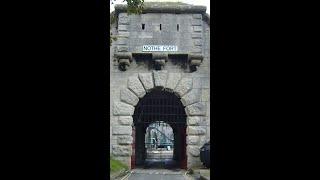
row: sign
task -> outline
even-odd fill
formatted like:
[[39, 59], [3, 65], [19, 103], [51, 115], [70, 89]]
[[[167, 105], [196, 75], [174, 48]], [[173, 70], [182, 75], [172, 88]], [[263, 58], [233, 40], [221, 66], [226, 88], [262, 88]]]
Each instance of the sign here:
[[159, 51], [178, 51], [178, 47], [173, 45], [143, 45], [142, 51], [146, 52]]

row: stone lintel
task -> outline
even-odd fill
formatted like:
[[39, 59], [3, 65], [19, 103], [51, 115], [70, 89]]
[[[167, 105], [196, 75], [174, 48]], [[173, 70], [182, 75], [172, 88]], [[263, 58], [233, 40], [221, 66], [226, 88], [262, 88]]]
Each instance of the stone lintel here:
[[159, 59], [163, 59], [167, 61], [168, 59], [168, 54], [166, 53], [152, 53], [152, 59], [155, 60]]
[[201, 54], [197, 54], [189, 53], [188, 56], [189, 61], [190, 60], [195, 59], [199, 60], [203, 60], [204, 56]]
[[132, 58], [132, 53], [130, 52], [118, 52], [114, 54], [114, 57], [118, 59], [129, 59], [131, 62]]
[[[195, 14], [193, 18], [197, 19], [200, 18], [201, 18], [202, 14], [205, 14], [206, 12], [207, 7], [206, 6], [196, 5], [192, 5], [184, 3], [177, 3], [171, 2], [169, 6], [167, 2], [145, 2], [144, 4], [143, 13], [190, 13]], [[123, 4], [116, 4], [115, 7], [116, 14], [122, 13], [123, 12], [127, 12], [127, 5]]]

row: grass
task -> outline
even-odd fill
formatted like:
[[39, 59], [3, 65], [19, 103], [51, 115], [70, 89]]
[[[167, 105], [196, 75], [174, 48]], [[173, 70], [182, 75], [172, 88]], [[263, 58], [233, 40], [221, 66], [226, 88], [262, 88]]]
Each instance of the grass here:
[[123, 170], [127, 170], [128, 168], [127, 166], [119, 161], [114, 159], [115, 158], [110, 157], [110, 171], [111, 173], [115, 173], [120, 171]]

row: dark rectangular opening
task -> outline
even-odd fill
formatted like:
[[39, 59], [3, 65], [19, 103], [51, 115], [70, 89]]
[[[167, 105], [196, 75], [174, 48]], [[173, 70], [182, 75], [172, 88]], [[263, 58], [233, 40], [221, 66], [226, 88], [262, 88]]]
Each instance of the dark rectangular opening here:
[[171, 62], [175, 65], [180, 65], [183, 69], [187, 68], [188, 56], [188, 54], [168, 54], [168, 57]]
[[132, 53], [132, 57], [137, 61], [142, 61], [147, 60], [151, 61], [152, 59], [152, 53]]
[[179, 31], [179, 24], [177, 24], [177, 31]]
[[142, 24], [142, 30], [146, 29], [145, 28], [145, 24]]
[[160, 32], [162, 28], [161, 27], [161, 23], [160, 26]]

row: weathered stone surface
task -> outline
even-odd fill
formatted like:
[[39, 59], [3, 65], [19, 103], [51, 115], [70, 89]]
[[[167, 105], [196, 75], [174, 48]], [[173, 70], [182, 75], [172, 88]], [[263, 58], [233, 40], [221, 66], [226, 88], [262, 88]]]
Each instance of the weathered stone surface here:
[[144, 87], [146, 91], [149, 91], [154, 88], [154, 85], [152, 73], [139, 73], [139, 76], [138, 76]]
[[202, 93], [201, 98], [202, 101], [206, 102], [210, 101], [210, 89], [202, 89]]
[[166, 88], [172, 90], [174, 90], [177, 85], [178, 84], [180, 79], [181, 79], [181, 73], [168, 73], [168, 76], [166, 84]]
[[187, 119], [188, 125], [194, 126], [195, 125], [200, 125], [201, 123], [201, 117], [197, 116], [188, 116]]
[[[203, 60], [204, 56], [201, 54], [189, 54], [188, 57], [189, 60], [195, 59], [199, 60]], [[194, 41], [196, 41], [195, 39]]]
[[193, 88], [198, 89], [196, 88], [201, 88], [201, 84], [200, 77], [194, 77], [193, 80]]
[[202, 19], [202, 14], [193, 14], [193, 18], [196, 19]]
[[132, 58], [132, 53], [130, 52], [118, 52], [114, 54], [115, 57], [119, 59], [127, 59], [131, 60]]
[[[201, 135], [200, 138], [199, 144], [201, 148], [205, 143], [206, 143], [210, 140], [205, 137], [207, 136]], [[209, 133], [208, 131], [207, 133]]]
[[194, 46], [191, 50], [192, 53], [201, 53], [202, 52], [202, 48], [201, 48], [198, 46]]
[[167, 72], [166, 70], [163, 70], [159, 71], [153, 71], [154, 83], [156, 87], [165, 87], [167, 79]]
[[132, 76], [128, 78], [128, 88], [134, 92], [139, 98], [142, 98], [146, 93], [146, 92], [143, 86], [138, 78], [139, 77], [133, 76]]
[[120, 52], [128, 52], [129, 47], [127, 46], [117, 46], [117, 51]]
[[134, 113], [134, 107], [128, 104], [121, 102], [114, 102], [113, 107], [113, 115], [123, 116], [127, 116], [135, 114]]
[[185, 109], [187, 113], [187, 115], [194, 116], [199, 116], [197, 115], [204, 116], [206, 115], [206, 107], [203, 103], [199, 102], [197, 103], [195, 103], [187, 106]]
[[200, 66], [202, 62], [202, 60], [192, 59], [190, 62], [190, 66]]
[[119, 59], [118, 62], [120, 64], [130, 66], [130, 60], [128, 59]]
[[113, 134], [116, 135], [131, 135], [132, 133], [132, 127], [130, 126], [114, 126], [113, 129]]
[[197, 25], [198, 26], [202, 25], [202, 20], [200, 19], [193, 19], [192, 21], [192, 25]]
[[199, 157], [195, 157], [191, 155], [188, 155], [187, 158], [188, 158], [187, 161], [187, 167], [190, 168], [194, 168], [192, 167], [199, 168], [202, 164], [202, 163]]
[[[144, 2], [144, 5], [143, 12], [147, 13], [147, 15], [149, 14], [160, 13], [164, 14], [167, 13], [176, 14], [174, 13], [183, 14], [187, 14], [187, 13], [191, 14], [198, 13], [194, 15], [199, 15], [201, 16], [201, 13], [205, 13], [206, 11], [206, 6], [202, 6], [198, 5], [196, 6], [188, 4], [185, 4], [177, 2], [173, 2], [169, 5], [166, 3], [154, 1], [150, 2]], [[114, 7], [117, 11], [118, 12], [126, 12], [127, 10], [127, 5], [123, 4], [118, 4]], [[144, 16], [145, 20], [149, 20], [149, 16]], [[197, 16], [195, 16], [196, 19]]]
[[120, 116], [110, 116], [110, 124], [111, 126], [115, 126], [119, 125], [118, 118]]
[[127, 31], [128, 30], [128, 26], [126, 25], [118, 25], [118, 30], [121, 31]]
[[198, 157], [200, 154], [200, 148], [198, 146], [194, 146], [188, 145], [188, 150], [189, 154], [195, 157]]
[[195, 103], [200, 101], [201, 93], [200, 89], [192, 89], [191, 91], [184, 95], [181, 99], [182, 104], [185, 106]]
[[130, 145], [125, 145], [127, 146], [121, 145], [113, 145], [112, 148], [112, 154], [116, 156], [130, 156], [132, 154], [132, 150]]
[[[195, 46], [201, 46], [202, 44], [202, 40], [200, 39], [194, 39], [193, 41]], [[126, 44], [126, 41], [125, 42]]]
[[192, 33], [191, 37], [192, 35], [192, 39], [202, 39], [202, 33]]
[[118, 38], [116, 42], [117, 45], [127, 45], [128, 41], [128, 38]]
[[119, 32], [118, 33], [118, 37], [129, 37], [130, 36], [130, 32], [125, 32], [121, 31]]
[[201, 84], [202, 88], [210, 88], [210, 82], [209, 77], [204, 77], [202, 78], [201, 79]]
[[137, 104], [139, 100], [139, 98], [132, 92], [128, 89], [126, 88], [127, 89], [122, 89], [120, 92], [120, 99], [121, 101], [129, 104], [133, 106], [137, 105]]
[[197, 126], [188, 126], [187, 131], [188, 135], [203, 135], [207, 132], [206, 131], [204, 128]]
[[132, 116], [119, 116], [119, 124], [123, 125], [127, 125], [131, 126], [133, 124], [133, 120]]
[[199, 136], [187, 136], [187, 144], [190, 145], [198, 145], [199, 144], [199, 140], [200, 140]]
[[193, 31], [196, 32], [202, 32], [202, 26], [193, 26]]
[[127, 145], [132, 144], [133, 140], [133, 137], [131, 136], [118, 136], [117, 140], [118, 144], [123, 145]]
[[119, 17], [119, 24], [129, 24], [129, 19], [127, 14], [121, 13], [120, 13], [118, 17]]
[[181, 97], [191, 90], [192, 88], [192, 79], [190, 78], [182, 78], [175, 89], [175, 92]]

